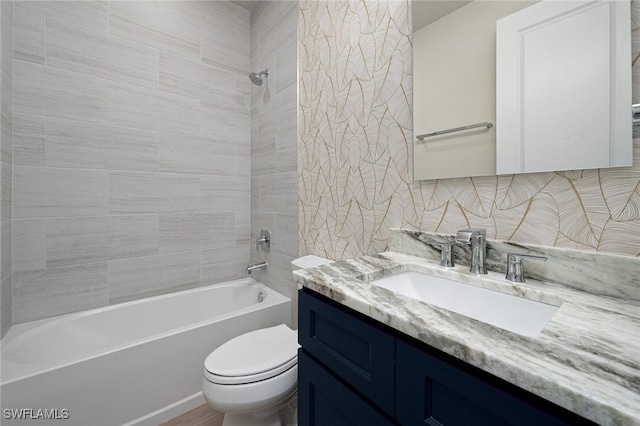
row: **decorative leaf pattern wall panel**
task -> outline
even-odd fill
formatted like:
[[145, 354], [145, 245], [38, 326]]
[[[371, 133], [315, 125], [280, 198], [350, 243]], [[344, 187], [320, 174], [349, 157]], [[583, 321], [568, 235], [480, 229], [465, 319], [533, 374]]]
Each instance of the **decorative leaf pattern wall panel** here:
[[[300, 1], [299, 38], [299, 226], [300, 255], [314, 254], [335, 259], [342, 259], [384, 251], [391, 227], [418, 229], [426, 232], [453, 233], [459, 229], [472, 226], [487, 228], [489, 238], [532, 244], [640, 256], [640, 139], [634, 140], [634, 167], [624, 168], [437, 180], [412, 183], [412, 51], [410, 2], [397, 0], [323, 1]], [[638, 56], [640, 33], [637, 29], [631, 32], [634, 39], [634, 57]], [[633, 16], [638, 17], [638, 1], [633, 1]], [[633, 19], [634, 28], [638, 28], [638, 19]]]

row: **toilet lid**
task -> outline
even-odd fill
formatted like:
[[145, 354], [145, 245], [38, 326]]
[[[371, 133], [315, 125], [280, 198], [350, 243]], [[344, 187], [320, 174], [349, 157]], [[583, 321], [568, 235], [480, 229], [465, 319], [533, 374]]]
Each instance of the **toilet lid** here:
[[234, 338], [225, 343], [213, 351], [205, 360], [205, 370], [215, 376], [232, 377], [239, 377], [256, 375], [285, 367], [295, 363], [299, 346], [297, 342], [297, 332], [282, 324], [277, 326], [253, 331]]

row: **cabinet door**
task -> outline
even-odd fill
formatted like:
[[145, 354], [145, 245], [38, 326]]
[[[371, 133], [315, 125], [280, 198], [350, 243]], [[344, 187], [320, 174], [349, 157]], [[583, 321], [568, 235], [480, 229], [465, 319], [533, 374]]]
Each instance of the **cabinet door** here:
[[298, 356], [299, 375], [298, 394], [298, 424], [308, 426], [346, 426], [350, 425], [389, 426], [394, 424], [357, 394], [335, 377], [325, 368], [311, 358], [301, 349]]
[[404, 426], [418, 425], [449, 426], [485, 425], [490, 426], [515, 425], [539, 426], [570, 425], [553, 416], [467, 373], [404, 342], [397, 340], [396, 352], [397, 356], [396, 371], [397, 382], [396, 397], [396, 406], [397, 420]]
[[313, 295], [302, 291], [299, 298], [299, 342], [306, 351], [355, 389], [392, 417], [394, 406], [395, 371], [393, 367], [394, 362], [395, 340], [392, 336], [345, 311]]

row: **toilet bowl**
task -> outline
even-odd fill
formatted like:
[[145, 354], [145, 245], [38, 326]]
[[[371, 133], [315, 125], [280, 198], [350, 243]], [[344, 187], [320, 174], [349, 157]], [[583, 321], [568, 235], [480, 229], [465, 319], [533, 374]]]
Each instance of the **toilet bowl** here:
[[225, 414], [222, 426], [281, 426], [281, 411], [296, 399], [297, 377], [297, 332], [283, 324], [277, 326], [249, 332], [230, 340], [212, 352], [204, 362], [203, 395], [211, 407]]

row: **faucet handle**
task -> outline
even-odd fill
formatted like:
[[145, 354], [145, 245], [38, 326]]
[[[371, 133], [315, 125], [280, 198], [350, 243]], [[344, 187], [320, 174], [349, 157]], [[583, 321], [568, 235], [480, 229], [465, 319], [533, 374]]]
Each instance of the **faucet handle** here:
[[544, 256], [539, 256], [523, 254], [512, 253], [508, 253], [507, 258], [507, 270], [505, 278], [510, 281], [515, 282], [521, 283], [525, 282], [524, 270], [523, 261], [524, 258], [529, 258], [537, 260], [546, 261], [548, 258]]
[[453, 254], [453, 243], [445, 243], [438, 246], [441, 250], [440, 265], [447, 267], [454, 267]]
[[260, 251], [262, 246], [263, 248], [264, 246], [263, 250], [270, 250], [271, 240], [271, 234], [269, 230], [262, 229], [260, 232], [260, 237], [256, 239], [256, 251]]

